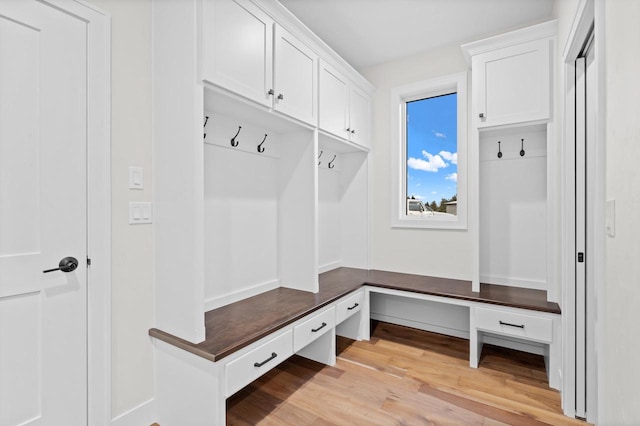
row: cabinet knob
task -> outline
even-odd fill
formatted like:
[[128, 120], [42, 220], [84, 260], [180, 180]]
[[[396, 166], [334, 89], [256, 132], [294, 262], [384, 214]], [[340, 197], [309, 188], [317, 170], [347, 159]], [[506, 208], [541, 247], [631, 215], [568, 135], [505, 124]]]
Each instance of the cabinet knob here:
[[355, 134], [355, 129], [352, 129], [351, 132], [351, 134]]
[[484, 113], [479, 113], [479, 118], [482, 118], [480, 119], [484, 118]]
[[275, 92], [274, 91], [273, 89], [269, 89], [268, 94], [269, 95], [273, 96]]
[[283, 100], [284, 98], [283, 94], [279, 94], [277, 97], [278, 100]]
[[347, 132], [351, 132], [351, 128], [347, 128], [346, 131]]

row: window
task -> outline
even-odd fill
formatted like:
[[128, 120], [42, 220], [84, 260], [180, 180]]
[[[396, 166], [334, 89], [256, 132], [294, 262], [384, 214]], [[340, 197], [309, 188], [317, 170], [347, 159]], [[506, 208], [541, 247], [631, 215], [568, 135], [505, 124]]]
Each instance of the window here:
[[466, 229], [467, 196], [466, 191], [466, 139], [467, 115], [466, 72], [400, 87], [393, 89], [391, 99], [392, 115], [391, 119], [392, 135], [392, 227]]

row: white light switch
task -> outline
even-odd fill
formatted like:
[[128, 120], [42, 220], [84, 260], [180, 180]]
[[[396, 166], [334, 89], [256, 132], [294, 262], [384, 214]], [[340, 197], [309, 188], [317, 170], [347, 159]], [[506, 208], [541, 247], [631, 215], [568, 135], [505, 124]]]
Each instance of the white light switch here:
[[152, 202], [129, 202], [129, 224], [148, 224], [152, 223]]
[[129, 167], [129, 189], [143, 189], [144, 185], [144, 175], [142, 167]]

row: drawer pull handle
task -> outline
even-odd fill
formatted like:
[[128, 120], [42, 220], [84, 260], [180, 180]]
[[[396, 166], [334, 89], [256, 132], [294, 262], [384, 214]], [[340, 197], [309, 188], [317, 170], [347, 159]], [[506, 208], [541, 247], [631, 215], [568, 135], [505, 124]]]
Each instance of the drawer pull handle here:
[[516, 325], [518, 324], [513, 324], [501, 321], [499, 321], [500, 326], [501, 325], [513, 327], [520, 328], [524, 329], [524, 324]]
[[321, 326], [317, 328], [310, 330], [315, 333], [316, 332], [317, 332], [328, 325], [327, 324], [326, 322], [323, 322]]
[[349, 310], [352, 310], [359, 306], [359, 305], [360, 304], [356, 303], [351, 307], [346, 308]]
[[271, 356], [267, 359], [262, 362], [258, 363], [259, 362], [254, 363], [254, 367], [261, 367], [277, 357], [277, 354], [274, 352], [272, 352]]

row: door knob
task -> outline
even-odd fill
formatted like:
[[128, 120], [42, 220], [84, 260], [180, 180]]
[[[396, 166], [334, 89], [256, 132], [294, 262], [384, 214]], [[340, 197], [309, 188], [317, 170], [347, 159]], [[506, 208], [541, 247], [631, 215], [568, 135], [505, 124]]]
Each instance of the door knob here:
[[78, 262], [76, 258], [72, 257], [64, 257], [59, 263], [59, 267], [51, 269], [45, 270], [44, 269], [43, 273], [47, 273], [59, 270], [66, 273], [74, 271], [78, 267]]

